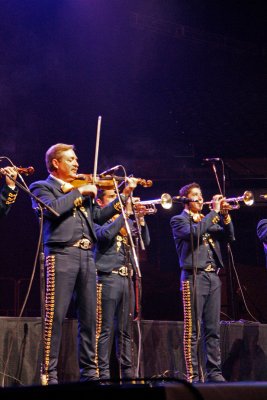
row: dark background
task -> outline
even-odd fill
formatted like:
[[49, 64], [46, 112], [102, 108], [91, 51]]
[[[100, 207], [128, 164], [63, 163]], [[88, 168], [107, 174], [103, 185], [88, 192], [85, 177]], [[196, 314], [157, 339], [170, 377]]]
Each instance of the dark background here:
[[[154, 180], [151, 188], [138, 187], [135, 194], [146, 200], [158, 198], [165, 192], [176, 196], [181, 186], [195, 180], [202, 185], [204, 195], [207, 201], [219, 190], [212, 165], [203, 162], [203, 158], [219, 157], [224, 161], [215, 164], [218, 178], [222, 186], [224, 165], [226, 197], [242, 196], [245, 190], [251, 190], [255, 197], [255, 205], [248, 207], [241, 202], [240, 209], [232, 212], [236, 230], [236, 241], [232, 246], [232, 254], [225, 254], [226, 268], [221, 273], [223, 284], [222, 319], [239, 319], [267, 321], [267, 280], [263, 248], [256, 235], [256, 223], [266, 215], [266, 203], [259, 200], [259, 195], [267, 192], [266, 136], [267, 120], [267, 17], [265, 1], [147, 0], [138, 1], [118, 0], [0, 0], [0, 121], [1, 155], [9, 157], [15, 165], [25, 167], [32, 165], [35, 169], [35, 175], [24, 178], [27, 183], [47, 177], [44, 160], [46, 149], [57, 142], [74, 143], [79, 157], [80, 173], [93, 172], [98, 115], [102, 116], [98, 166], [98, 172], [117, 164], [124, 165], [128, 175]], [[159, 205], [157, 214], [147, 217], [152, 240], [145, 254], [139, 254], [142, 277], [142, 315], [144, 319], [182, 320], [182, 309], [179, 288], [179, 267], [169, 224], [171, 216], [181, 211], [181, 206], [176, 204], [169, 210], [163, 210]], [[17, 201], [7, 218], [1, 220], [0, 289], [0, 315], [18, 315], [33, 272], [38, 238], [38, 222], [33, 213], [29, 196], [21, 190]], [[38, 264], [33, 279], [33, 286], [23, 316], [40, 316], [39, 271]]]

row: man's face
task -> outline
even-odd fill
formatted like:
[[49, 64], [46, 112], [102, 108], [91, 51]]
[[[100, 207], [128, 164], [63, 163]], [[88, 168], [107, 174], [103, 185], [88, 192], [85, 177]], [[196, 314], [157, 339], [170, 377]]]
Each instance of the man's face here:
[[53, 160], [53, 164], [56, 168], [55, 175], [58, 178], [63, 180], [67, 182], [70, 182], [76, 178], [77, 173], [79, 165], [78, 163], [78, 159], [75, 153], [72, 149], [69, 149], [69, 150], [62, 152], [60, 159], [56, 160], [56, 159]]
[[201, 190], [198, 188], [192, 188], [188, 194], [187, 198], [188, 197], [190, 199], [197, 200], [197, 202], [190, 202], [188, 205], [188, 209], [192, 211], [194, 213], [200, 212], [202, 210], [203, 206], [203, 198]]
[[105, 193], [101, 201], [100, 199], [97, 200], [98, 204], [102, 207], [105, 207], [107, 205], [117, 197], [117, 196], [114, 190], [113, 189], [111, 190], [105, 190]]

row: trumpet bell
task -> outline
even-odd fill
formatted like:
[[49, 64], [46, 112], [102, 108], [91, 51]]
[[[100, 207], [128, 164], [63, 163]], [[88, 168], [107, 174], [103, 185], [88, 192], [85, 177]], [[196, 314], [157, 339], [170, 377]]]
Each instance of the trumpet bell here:
[[250, 191], [245, 191], [243, 196], [244, 198], [243, 200], [246, 205], [249, 206], [253, 205], [254, 203], [254, 196], [252, 192]]
[[170, 209], [172, 206], [172, 199], [171, 195], [167, 193], [163, 193], [161, 197], [161, 204], [164, 209]]
[[159, 204], [165, 209], [170, 209], [172, 206], [172, 199], [171, 195], [167, 193], [163, 193], [159, 199], [150, 200], [142, 201], [138, 201], [133, 204], [140, 204], [145, 206], [147, 210], [146, 214], [155, 214], [157, 211], [156, 205]]

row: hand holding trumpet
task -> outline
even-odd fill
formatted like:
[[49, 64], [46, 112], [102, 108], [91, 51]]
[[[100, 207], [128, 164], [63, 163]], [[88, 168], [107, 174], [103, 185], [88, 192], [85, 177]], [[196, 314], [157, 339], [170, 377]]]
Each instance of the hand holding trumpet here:
[[149, 214], [149, 211], [147, 207], [141, 203], [140, 202], [140, 198], [136, 198], [137, 200], [137, 201], [134, 205], [134, 209], [135, 213], [138, 218], [142, 218], [146, 215]]
[[231, 208], [230, 204], [228, 203], [226, 198], [221, 195], [214, 195], [211, 202], [211, 209], [212, 209], [218, 213], [220, 212], [221, 214], [226, 215], [228, 214], [228, 212]]
[[140, 202], [140, 198], [138, 197], [133, 197], [131, 198], [129, 197], [126, 202], [125, 210], [128, 215], [132, 215], [134, 214], [139, 218], [143, 218], [147, 213], [148, 215], [148, 210], [146, 206], [141, 203]]
[[[220, 205], [220, 212], [222, 213], [225, 211], [233, 210], [241, 208], [240, 207], [239, 202], [244, 202], [245, 205], [250, 206], [254, 204], [254, 196], [252, 192], [250, 191], [245, 191], [243, 195], [243, 196], [234, 197], [230, 198], [225, 198], [221, 195], [216, 195], [214, 196], [212, 201], [208, 201], [203, 203], [203, 205], [209, 205], [210, 208], [214, 209], [215, 206], [215, 210], [216, 212], [218, 208], [215, 204], [216, 201], [219, 201]], [[214, 203], [214, 208], [213, 206]]]

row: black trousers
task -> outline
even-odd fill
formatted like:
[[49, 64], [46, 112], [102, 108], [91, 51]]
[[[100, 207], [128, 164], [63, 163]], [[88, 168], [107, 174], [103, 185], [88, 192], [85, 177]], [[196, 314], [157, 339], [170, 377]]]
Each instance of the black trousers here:
[[116, 356], [119, 365], [120, 379], [130, 379], [135, 377], [133, 358], [133, 349], [132, 326], [134, 303], [134, 292], [132, 279], [129, 277], [123, 277], [117, 274], [107, 273], [98, 276], [98, 291], [100, 294], [100, 300], [99, 308], [101, 316], [99, 316], [101, 323], [98, 341], [98, 363], [100, 379], [110, 379], [110, 358], [112, 345], [113, 335], [115, 335]]
[[195, 285], [193, 285], [193, 274], [189, 274], [182, 270], [181, 279], [183, 295], [184, 317], [184, 353], [185, 357], [188, 381], [197, 381], [202, 378], [200, 369], [198, 353], [200, 335], [203, 335], [205, 364], [206, 370], [206, 379], [211, 380], [221, 375], [220, 331], [221, 290], [221, 281], [218, 275], [214, 272], [209, 272], [199, 271], [195, 276]]
[[78, 353], [80, 372], [80, 377], [81, 381], [94, 380], [98, 378], [96, 365], [96, 270], [92, 250], [84, 250], [74, 247], [66, 247], [61, 249], [46, 249], [46, 280], [47, 284], [46, 297], [45, 341], [45, 360], [47, 372], [48, 383], [57, 383], [58, 379], [57, 372], [58, 359], [59, 355], [62, 333], [62, 325], [66, 316], [72, 297], [74, 294], [78, 321]]

